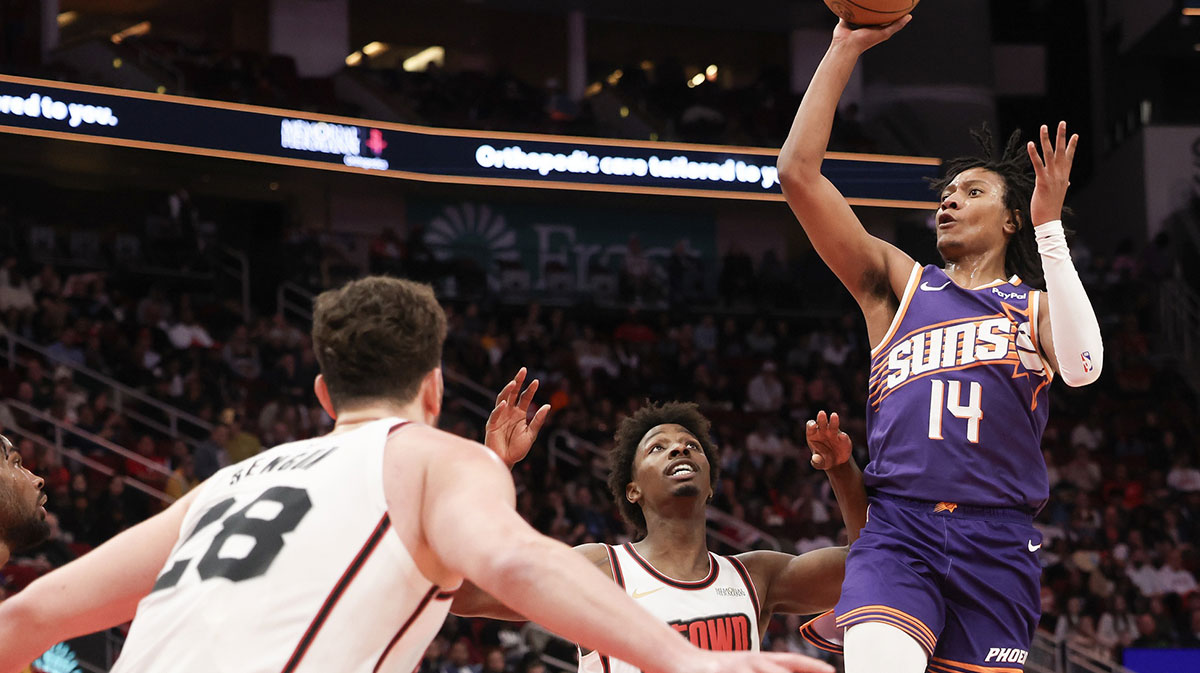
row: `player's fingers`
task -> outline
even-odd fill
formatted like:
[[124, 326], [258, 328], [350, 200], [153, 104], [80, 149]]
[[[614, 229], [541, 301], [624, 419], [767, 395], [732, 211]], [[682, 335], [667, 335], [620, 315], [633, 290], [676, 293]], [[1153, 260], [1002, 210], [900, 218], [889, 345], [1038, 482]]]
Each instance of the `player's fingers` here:
[[1060, 121], [1057, 129], [1055, 142], [1054, 144], [1056, 155], [1062, 153], [1066, 146], [1067, 138], [1067, 126], [1065, 121]]
[[523, 410], [527, 410], [539, 386], [539, 379], [534, 379], [529, 385], [521, 396], [517, 407]]
[[814, 452], [810, 459], [810, 462], [813, 467], [817, 469], [822, 469], [825, 463], [825, 459], [823, 455], [814, 451]]
[[489, 417], [487, 423], [487, 427], [494, 427], [499, 424], [499, 420], [503, 413], [507, 408], [508, 404], [507, 400], [500, 400], [495, 407]]
[[522, 366], [514, 377], [513, 382], [515, 385], [510, 393], [509, 400], [510, 404], [516, 403], [517, 398], [524, 384], [527, 373], [527, 369]]
[[1040, 129], [1040, 137], [1042, 153], [1045, 163], [1048, 167], [1051, 163], [1053, 158], [1054, 149], [1050, 139], [1049, 127], [1046, 125], [1042, 125]]
[[541, 407], [535, 413], [533, 418], [530, 422], [528, 428], [530, 433], [535, 434], [539, 433], [546, 420], [551, 409], [550, 404], [546, 404]]
[[818, 432], [816, 421], [812, 420], [806, 421], [805, 431], [806, 429], [806, 436], [810, 439], [815, 438]]
[[835, 412], [831, 414], [829, 427], [831, 432], [836, 434], [839, 430], [840, 426], [840, 416]]
[[511, 393], [511, 390], [516, 383], [514, 379], [503, 387], [496, 397], [496, 404], [499, 405], [499, 403], [508, 399]]
[[891, 23], [884, 29], [885, 39], [889, 38], [904, 28], [912, 19], [912, 15], [910, 14], [902, 18]]
[[1068, 169], [1073, 162], [1079, 139], [1079, 134], [1073, 134], [1068, 142], [1066, 153], [1066, 164]]
[[1044, 165], [1033, 141], [1029, 141], [1027, 144], [1027, 150], [1036, 175], [1040, 179]]
[[823, 431], [827, 428], [828, 422], [828, 416], [824, 410], [819, 410], [816, 419], [819, 430]]

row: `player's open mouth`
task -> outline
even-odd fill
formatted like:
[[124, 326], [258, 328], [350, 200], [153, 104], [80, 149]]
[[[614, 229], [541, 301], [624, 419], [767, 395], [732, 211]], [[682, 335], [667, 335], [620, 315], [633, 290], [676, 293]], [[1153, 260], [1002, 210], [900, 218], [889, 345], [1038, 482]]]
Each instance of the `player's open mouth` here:
[[686, 480], [699, 473], [699, 467], [693, 462], [689, 460], [679, 460], [670, 464], [664, 474], [670, 479], [677, 480]]

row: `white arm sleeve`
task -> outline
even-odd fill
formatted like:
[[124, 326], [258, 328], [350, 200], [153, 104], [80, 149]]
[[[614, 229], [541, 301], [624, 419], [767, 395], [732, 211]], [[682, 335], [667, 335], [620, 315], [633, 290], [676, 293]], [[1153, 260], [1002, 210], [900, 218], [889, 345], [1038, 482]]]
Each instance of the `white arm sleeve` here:
[[1103, 345], [1097, 319], [1077, 272], [1072, 263], [1061, 219], [1035, 226], [1035, 236], [1044, 271], [1048, 296], [1054, 297], [1050, 319], [1052, 337], [1060, 375], [1067, 385], [1074, 387], [1090, 384], [1100, 376], [1103, 362]]

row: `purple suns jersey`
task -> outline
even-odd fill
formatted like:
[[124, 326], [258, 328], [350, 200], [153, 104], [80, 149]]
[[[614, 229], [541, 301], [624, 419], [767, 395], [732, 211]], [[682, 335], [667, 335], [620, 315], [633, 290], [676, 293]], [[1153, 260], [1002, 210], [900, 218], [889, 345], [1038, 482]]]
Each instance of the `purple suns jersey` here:
[[1036, 329], [1042, 293], [1015, 278], [968, 290], [958, 286], [939, 267], [914, 265], [897, 313], [885, 337], [872, 353], [866, 414], [870, 460], [864, 474], [867, 488], [902, 497], [989, 507], [1039, 507], [1048, 499], [1048, 478], [1040, 446], [1048, 415], [1048, 386], [1054, 374], [1039, 352]]

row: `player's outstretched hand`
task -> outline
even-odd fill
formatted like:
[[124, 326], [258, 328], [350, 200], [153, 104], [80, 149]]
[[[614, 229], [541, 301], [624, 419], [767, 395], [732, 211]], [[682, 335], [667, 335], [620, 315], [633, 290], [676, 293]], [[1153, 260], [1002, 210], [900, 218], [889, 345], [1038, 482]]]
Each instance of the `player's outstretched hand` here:
[[540, 407], [530, 419], [529, 412], [530, 405], [540, 383], [536, 378], [521, 392], [528, 372], [523, 366], [513, 379], [501, 390], [496, 399], [496, 405], [486, 422], [484, 444], [493, 451], [511, 468], [528, 454], [542, 427], [551, 408], [548, 404]]
[[865, 51], [889, 39], [907, 25], [913, 19], [911, 14], [883, 26], [868, 26], [853, 28], [844, 19], [840, 19], [834, 30], [833, 37], [834, 42], [840, 42], [855, 48], [860, 53]]
[[706, 654], [710, 664], [694, 672], [699, 673], [834, 673], [835, 669], [830, 665], [817, 659], [798, 654], [777, 652], [713, 652]]
[[1070, 184], [1069, 177], [1079, 138], [1075, 133], [1067, 141], [1067, 123], [1061, 120], [1057, 128], [1055, 143], [1051, 143], [1048, 126], [1044, 125], [1040, 127], [1040, 141], [1042, 152], [1040, 156], [1034, 141], [1027, 143], [1027, 150], [1034, 168], [1036, 178], [1035, 187], [1031, 201], [1031, 218], [1034, 226], [1061, 219], [1066, 192]]
[[823, 410], [818, 413], [816, 420], [809, 420], [806, 425], [806, 435], [807, 443], [812, 453], [811, 464], [815, 469], [828, 470], [849, 461], [852, 451], [852, 442], [845, 432], [840, 431], [840, 418], [836, 412], [828, 416]]

